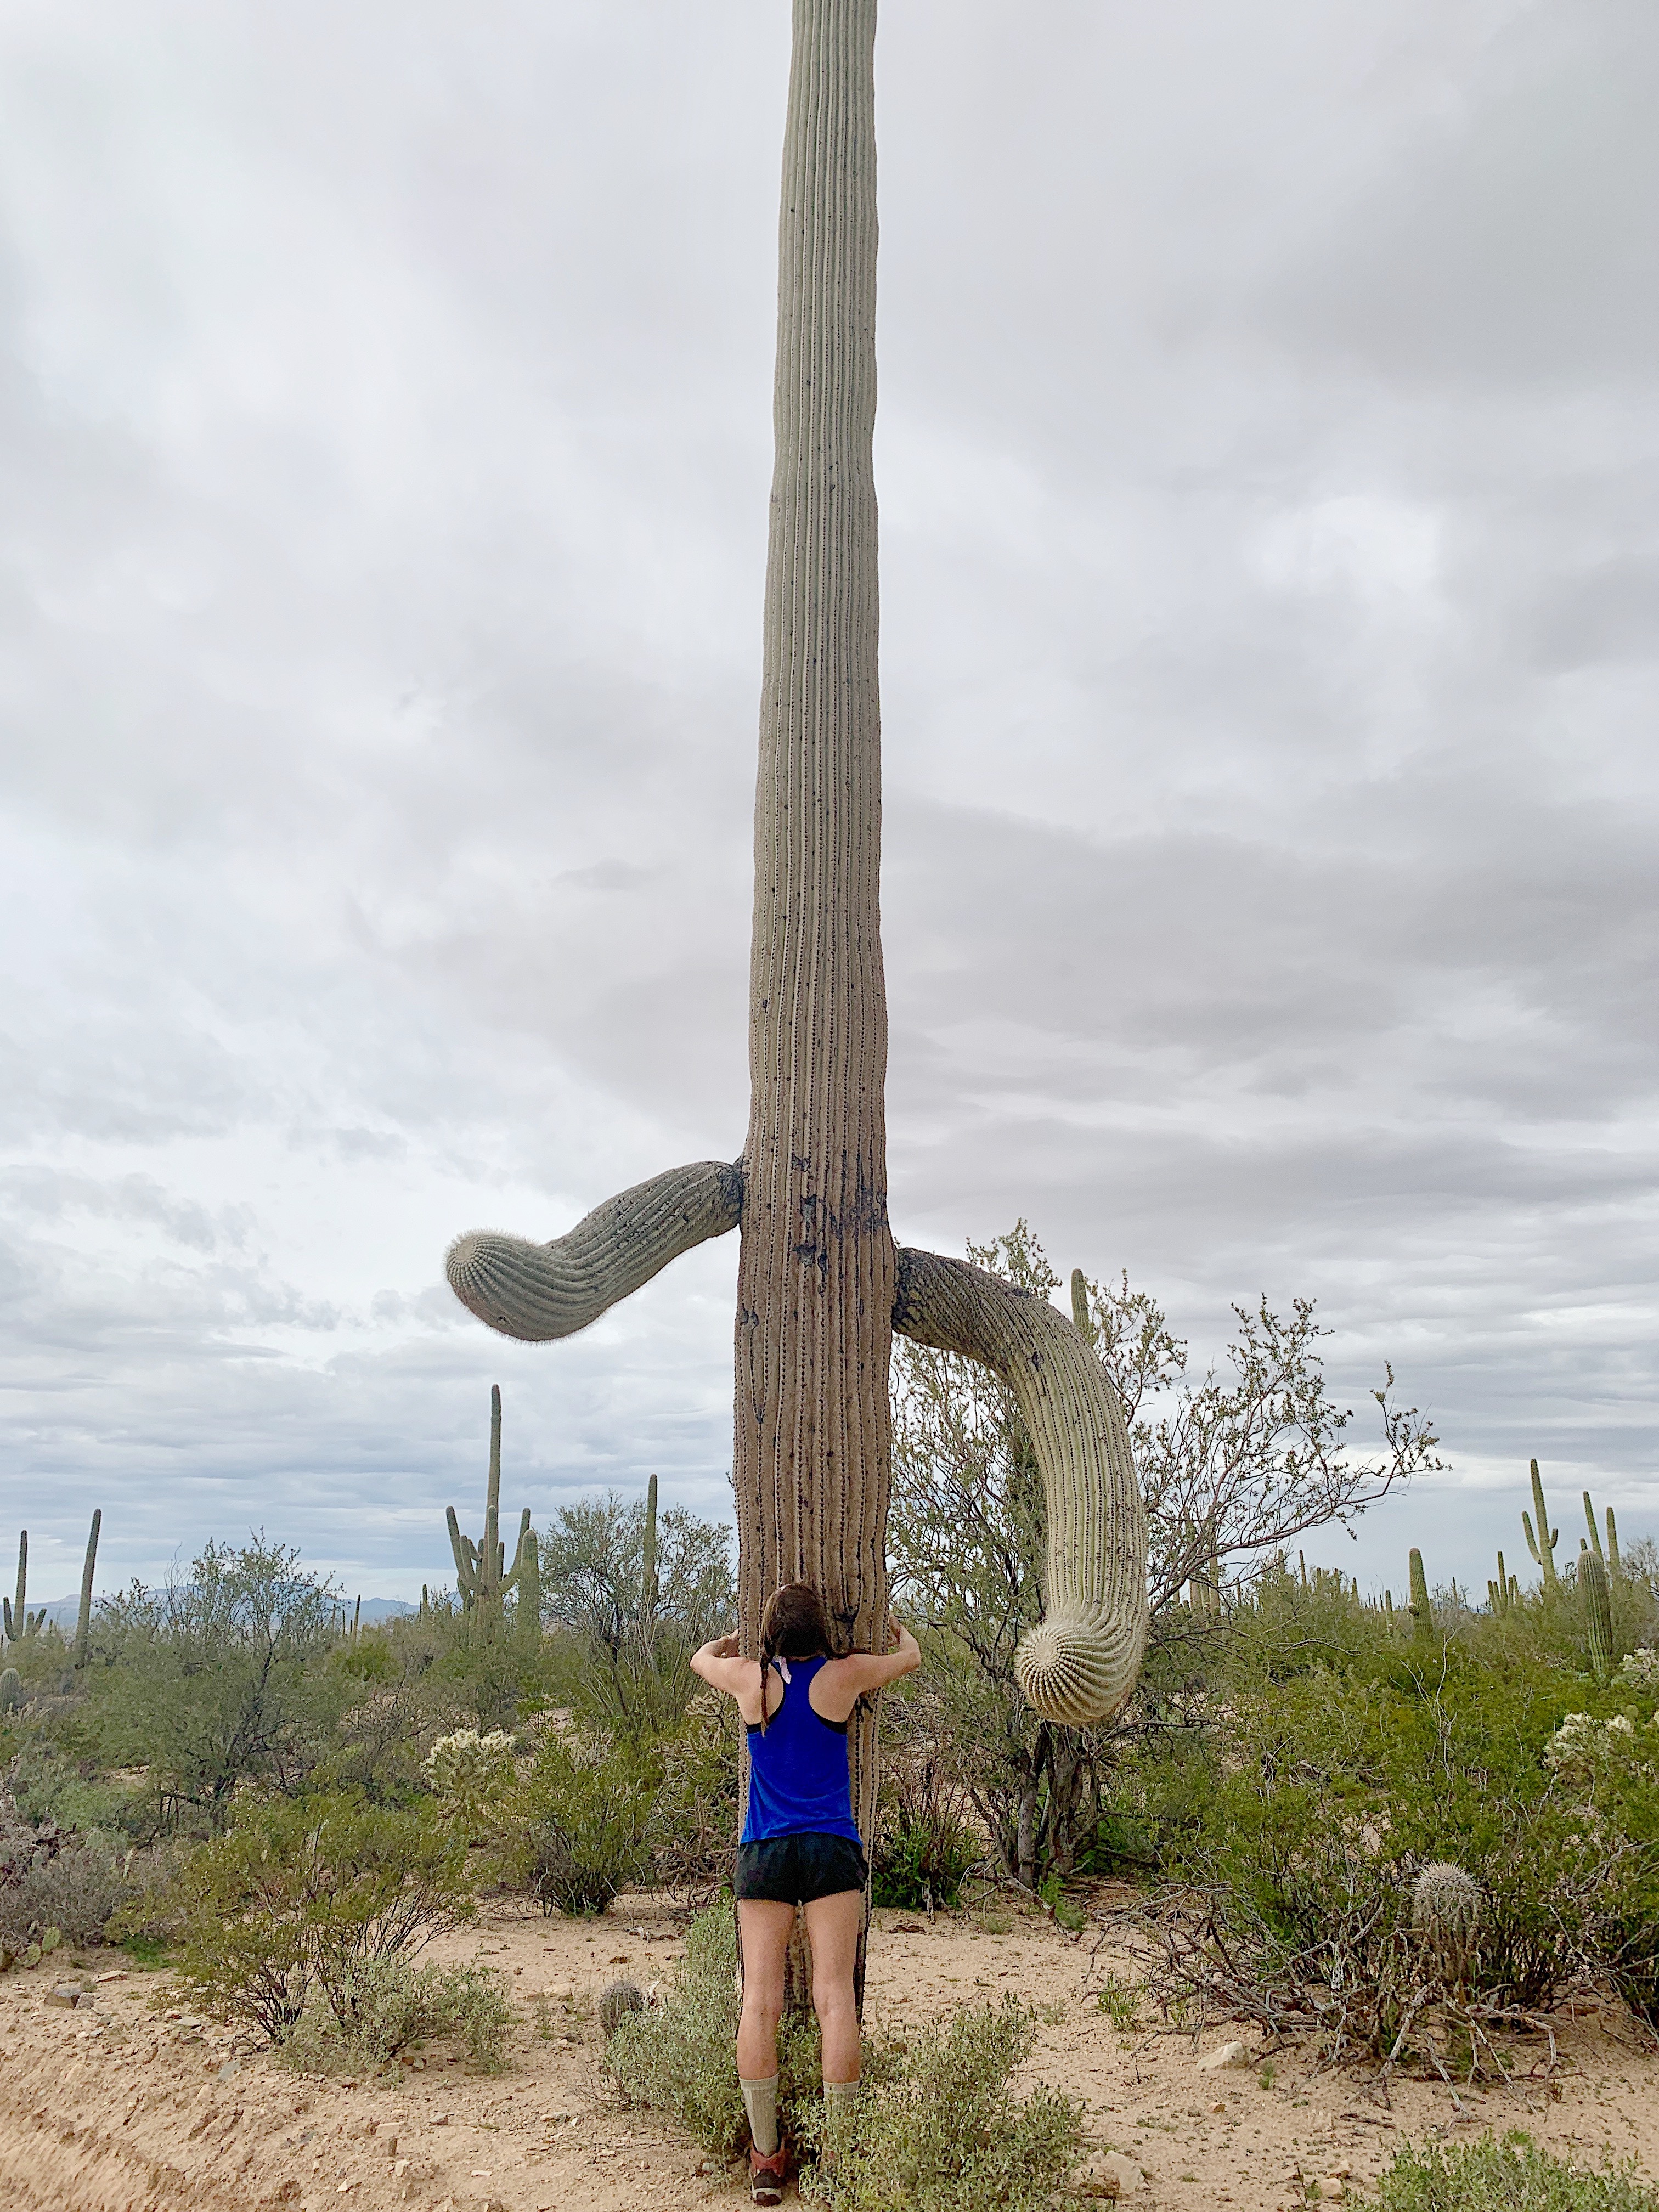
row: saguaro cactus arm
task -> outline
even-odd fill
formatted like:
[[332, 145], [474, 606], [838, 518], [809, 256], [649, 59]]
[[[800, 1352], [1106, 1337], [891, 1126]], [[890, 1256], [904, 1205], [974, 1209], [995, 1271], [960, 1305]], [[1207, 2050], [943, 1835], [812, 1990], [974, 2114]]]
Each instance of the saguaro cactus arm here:
[[88, 1541], [84, 1558], [74, 1650], [73, 1664], [78, 1669], [85, 1667], [88, 1652], [92, 1602], [97, 1550], [101, 1524], [101, 1509], [95, 1509], [92, 1516]]
[[1598, 1552], [1592, 1551], [1581, 1540], [1579, 1577], [1583, 1594], [1592, 1670], [1599, 1681], [1606, 1682], [1611, 1678], [1614, 1656], [1609, 1587], [1604, 1562]]
[[742, 1164], [701, 1162], [669, 1170], [625, 1190], [590, 1212], [565, 1235], [542, 1245], [490, 1231], [471, 1232], [455, 1240], [446, 1258], [447, 1274], [456, 1296], [480, 1319], [501, 1333], [525, 1341], [548, 1341], [578, 1333], [641, 1286], [678, 1255], [739, 1225], [743, 1187]]
[[1523, 1509], [1523, 1528], [1529, 1551], [1540, 1569], [1544, 1590], [1553, 1596], [1559, 1587], [1553, 1554], [1559, 1534], [1559, 1528], [1550, 1528], [1538, 1461], [1533, 1459], [1529, 1464], [1534, 1504], [1537, 1516], [1537, 1528], [1535, 1534], [1531, 1518]]
[[1045, 1619], [1020, 1642], [1015, 1670], [1024, 1696], [1044, 1717], [1073, 1726], [1098, 1723], [1117, 1711], [1134, 1684], [1148, 1633], [1145, 1516], [1120, 1405], [1109, 1378], [1073, 1323], [1050, 1305], [965, 1262], [902, 1248], [893, 1327], [915, 1341], [974, 1358], [994, 1371], [1013, 1390], [1042, 1474], [1048, 1511]]

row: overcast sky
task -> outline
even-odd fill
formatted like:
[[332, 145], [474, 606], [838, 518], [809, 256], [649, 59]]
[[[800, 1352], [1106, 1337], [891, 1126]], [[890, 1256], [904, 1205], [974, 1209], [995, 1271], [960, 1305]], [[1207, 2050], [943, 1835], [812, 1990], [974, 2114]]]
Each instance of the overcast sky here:
[[[490, 1382], [506, 1396], [505, 1505], [536, 1509], [659, 1470], [667, 1500], [725, 1515], [735, 1239], [705, 1248], [580, 1340], [532, 1348], [491, 1338], [442, 1286], [447, 1241], [481, 1224], [550, 1237], [621, 1185], [742, 1145], [752, 797], [787, 7], [783, 1], [0, 0], [0, 1566], [27, 1522], [36, 1598], [72, 1589], [91, 1507], [104, 1508], [101, 1585], [259, 1525], [365, 1593], [409, 1595], [450, 1575], [442, 1506], [480, 1518]], [[1571, 1551], [1586, 1482], [1632, 1534], [1659, 1528], [1655, 659], [1659, 652], [1659, 17], [1648, 0], [884, 1], [878, 52], [883, 237], [879, 349], [892, 1214], [900, 1239], [955, 1251], [1027, 1214], [1059, 1267], [1129, 1274], [1166, 1302], [1201, 1364], [1225, 1346], [1229, 1301], [1317, 1297], [1334, 1378], [1361, 1406], [1384, 1363], [1437, 1420], [1453, 1468], [1321, 1553], [1399, 1592], [1413, 1540], [1436, 1579], [1516, 1564], [1527, 1456], [1543, 1460]]]

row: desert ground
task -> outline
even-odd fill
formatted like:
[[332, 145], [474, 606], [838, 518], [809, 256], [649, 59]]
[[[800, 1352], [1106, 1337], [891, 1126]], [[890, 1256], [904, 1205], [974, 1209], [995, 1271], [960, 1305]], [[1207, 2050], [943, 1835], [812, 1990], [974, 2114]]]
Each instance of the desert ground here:
[[[434, 2212], [636, 2212], [746, 2203], [744, 2178], [655, 2117], [621, 2108], [603, 2069], [594, 2000], [608, 1981], [667, 1982], [684, 1929], [659, 1894], [625, 1894], [598, 1921], [544, 1920], [517, 1904], [489, 1910], [434, 1955], [486, 1957], [513, 1980], [524, 2014], [507, 2074], [478, 2078], [441, 2048], [388, 2081], [298, 2077], [251, 2040], [191, 2012], [167, 1972], [146, 1972], [115, 1951], [61, 1953], [0, 1981], [0, 2206], [50, 2212], [150, 2212], [283, 2204], [301, 2212], [417, 2204]], [[1254, 2212], [1355, 2195], [1400, 2141], [1522, 2126], [1557, 2152], [1630, 2159], [1659, 2181], [1659, 2051], [1622, 2011], [1589, 2004], [1557, 2017], [1558, 2064], [1540, 2042], [1510, 2045], [1511, 2084], [1484, 2090], [1317, 2069], [1285, 2051], [1271, 2065], [1205, 2069], [1200, 2061], [1228, 2041], [1261, 2042], [1239, 2027], [1216, 2026], [1199, 2036], [1156, 2033], [1156, 2016], [1123, 2033], [1097, 2002], [1103, 1971], [1133, 1972], [1115, 1940], [1109, 1896], [1080, 1936], [1001, 1904], [993, 1916], [878, 1914], [871, 1947], [867, 2010], [876, 2021], [911, 2022], [1012, 1989], [1050, 2009], [1030, 2073], [1087, 2099], [1097, 2184], [1147, 2208], [1227, 2206]], [[48, 1997], [73, 1984], [88, 1993], [72, 2007]]]

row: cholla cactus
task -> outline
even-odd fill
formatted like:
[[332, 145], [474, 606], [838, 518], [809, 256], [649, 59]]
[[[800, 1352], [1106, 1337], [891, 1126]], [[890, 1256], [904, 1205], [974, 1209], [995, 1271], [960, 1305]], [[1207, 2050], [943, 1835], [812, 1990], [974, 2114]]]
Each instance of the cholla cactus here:
[[1620, 1686], [1627, 1686], [1641, 1692], [1659, 1693], [1659, 1651], [1650, 1647], [1641, 1647], [1625, 1656], [1620, 1662], [1617, 1680]]
[[471, 1832], [482, 1822], [493, 1802], [503, 1792], [514, 1776], [513, 1738], [500, 1729], [482, 1735], [475, 1729], [462, 1729], [436, 1740], [422, 1766], [447, 1819]]
[[607, 1986], [601, 1995], [599, 2003], [599, 2018], [603, 2036], [607, 2043], [624, 2017], [645, 2010], [646, 1998], [637, 1984], [630, 1981], [618, 1980]]
[[1466, 1982], [1473, 1962], [1474, 1946], [1482, 1905], [1480, 1887], [1465, 1870], [1452, 1863], [1433, 1862], [1421, 1868], [1413, 1888], [1413, 1926], [1444, 1981], [1454, 1985]]

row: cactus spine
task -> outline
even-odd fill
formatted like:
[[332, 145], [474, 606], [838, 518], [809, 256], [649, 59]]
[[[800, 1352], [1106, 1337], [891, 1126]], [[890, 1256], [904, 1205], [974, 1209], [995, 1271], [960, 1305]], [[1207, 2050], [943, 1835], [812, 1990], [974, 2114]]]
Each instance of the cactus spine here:
[[95, 1509], [93, 1513], [88, 1540], [84, 1558], [72, 1664], [77, 1670], [85, 1668], [88, 1657], [96, 1556], [101, 1524], [101, 1509]]
[[499, 1386], [492, 1386], [490, 1443], [483, 1535], [477, 1544], [461, 1532], [453, 1506], [447, 1509], [447, 1518], [464, 1611], [483, 1614], [498, 1610], [503, 1595], [518, 1586], [524, 1565], [527, 1540], [532, 1541], [530, 1509], [524, 1509], [512, 1568], [507, 1568], [504, 1543], [499, 1534], [499, 1499], [501, 1480], [501, 1401]]
[[1599, 1552], [1594, 1552], [1581, 1540], [1579, 1577], [1583, 1597], [1592, 1671], [1599, 1681], [1605, 1682], [1611, 1678], [1613, 1662], [1613, 1635], [1608, 1582], [1605, 1566]]
[[1540, 1565], [1545, 1595], [1552, 1600], [1559, 1592], [1559, 1581], [1553, 1555], [1560, 1531], [1550, 1528], [1539, 1465], [1535, 1458], [1529, 1462], [1534, 1507], [1537, 1516], [1536, 1533], [1529, 1516], [1523, 1509], [1522, 1520], [1528, 1548], [1535, 1562]]
[[1419, 1638], [1432, 1636], [1434, 1626], [1432, 1611], [1421, 1552], [1413, 1547], [1409, 1555], [1410, 1595], [1409, 1608], [1415, 1634]]

